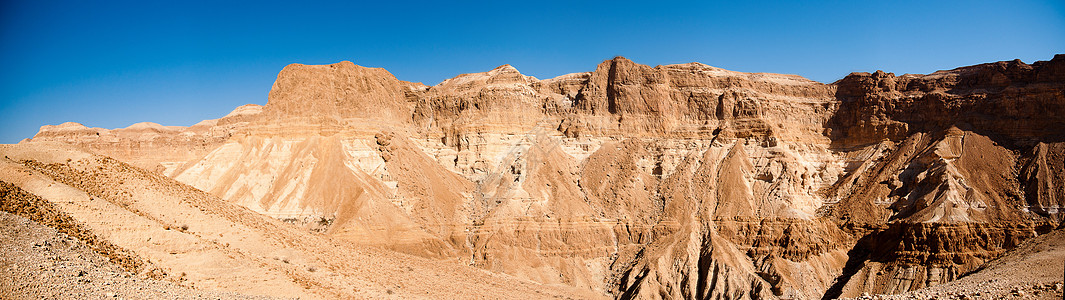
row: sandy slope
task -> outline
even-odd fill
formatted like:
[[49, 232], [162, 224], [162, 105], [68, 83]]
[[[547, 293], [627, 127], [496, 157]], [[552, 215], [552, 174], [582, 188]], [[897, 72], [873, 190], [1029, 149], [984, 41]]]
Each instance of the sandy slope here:
[[192, 299], [256, 299], [269, 297], [255, 297], [231, 293], [200, 291], [179, 285], [169, 281], [139, 278], [90, 248], [82, 241], [23, 217], [0, 211], [0, 299], [105, 299], [109, 298]]
[[154, 276], [199, 289], [285, 297], [318, 298], [373, 298], [390, 297], [415, 298], [568, 298], [570, 290], [540, 285], [464, 266], [449, 264], [372, 248], [358, 247], [294, 227], [274, 219], [259, 215], [157, 174], [139, 169], [106, 157], [89, 154], [73, 148], [56, 144], [0, 146], [4, 159], [0, 161], [0, 180], [14, 185], [24, 192], [38, 196], [98, 236], [121, 248], [131, 252], [144, 263], [134, 269], [144, 276]]

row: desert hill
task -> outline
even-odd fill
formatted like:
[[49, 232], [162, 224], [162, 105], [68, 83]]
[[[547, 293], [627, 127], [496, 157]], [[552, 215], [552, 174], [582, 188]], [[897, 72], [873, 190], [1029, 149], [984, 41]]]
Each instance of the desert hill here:
[[168, 178], [109, 158], [84, 152], [62, 144], [33, 143], [26, 145], [1, 146], [0, 177], [4, 210], [56, 228], [89, 243], [91, 249], [107, 257], [127, 272], [158, 280], [168, 280], [188, 287], [212, 291], [227, 291], [250, 295], [290, 298], [375, 298], [387, 297], [534, 298], [566, 297], [574, 292], [493, 274], [465, 266], [443, 263], [378, 249], [356, 246], [346, 241], [309, 233], [303, 229], [250, 211]]
[[[990, 63], [927, 74], [855, 73], [829, 85], [790, 75], [734, 72], [697, 63], [650, 67], [619, 57], [602, 62], [592, 71], [539, 80], [506, 64], [482, 73], [464, 74], [432, 86], [402, 81], [383, 69], [358, 66], [350, 62], [319, 66], [291, 64], [280, 72], [265, 106], [245, 105], [224, 117], [185, 128], [143, 124], [108, 131], [70, 123], [44, 127], [34, 138], [10, 149], [36, 149], [9, 164], [44, 173], [21, 160], [40, 161], [47, 152], [59, 142], [121, 161], [156, 181], [174, 180], [188, 185], [171, 195], [190, 193], [227, 202], [304, 228], [284, 227], [291, 236], [314, 240], [307, 248], [321, 240], [394, 250], [439, 263], [467, 265], [560, 289], [573, 288], [591, 295], [625, 298], [807, 299], [902, 293], [952, 281], [1061, 224], [1065, 188], [1065, 54], [1030, 64], [1017, 61]], [[316, 283], [292, 294], [330, 289]], [[216, 285], [212, 289], [243, 292], [239, 287]], [[358, 276], [343, 279], [353, 285], [365, 284]], [[15, 185], [31, 194], [45, 193]]]

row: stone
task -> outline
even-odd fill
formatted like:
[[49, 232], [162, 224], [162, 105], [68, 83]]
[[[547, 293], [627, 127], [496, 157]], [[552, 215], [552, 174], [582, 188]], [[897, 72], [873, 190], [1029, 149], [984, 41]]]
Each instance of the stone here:
[[243, 105], [224, 117], [187, 127], [142, 123], [110, 130], [69, 123], [45, 127], [26, 144], [56, 142], [73, 144], [161, 174], [258, 213], [287, 220], [340, 240], [440, 260], [450, 260], [544, 284], [573, 287], [593, 294], [647, 298], [873, 298], [869, 294], [895, 293], [954, 280], [1062, 221], [1065, 143], [1065, 104], [1065, 55], [1045, 62], [1010, 61], [969, 66], [927, 74], [854, 73], [828, 85], [793, 75], [734, 72], [699, 63], [646, 66], [620, 56], [601, 62], [592, 70], [545, 79], [524, 75], [510, 64], [452, 78], [433, 86], [399, 80], [388, 71], [344, 62], [327, 65], [291, 64], [280, 71], [264, 106]]

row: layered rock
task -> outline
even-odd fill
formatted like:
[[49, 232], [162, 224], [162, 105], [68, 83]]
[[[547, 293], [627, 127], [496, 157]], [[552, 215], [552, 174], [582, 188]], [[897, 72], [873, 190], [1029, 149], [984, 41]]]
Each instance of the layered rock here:
[[264, 118], [276, 119], [303, 118], [315, 124], [327, 124], [339, 122], [351, 118], [368, 119], [381, 122], [393, 122], [398, 123], [409, 122], [411, 105], [406, 101], [408, 93], [424, 89], [423, 85], [400, 81], [385, 69], [361, 67], [347, 61], [329, 65], [312, 65], [292, 64], [285, 67], [279, 74], [269, 94], [269, 99], [264, 111]]
[[[65, 140], [123, 160], [167, 161], [166, 175], [255, 211], [299, 223], [315, 223], [335, 237], [433, 258], [447, 259], [544, 283], [568, 285], [621, 298], [814, 298], [902, 292], [959, 278], [1028, 238], [1045, 232], [1062, 220], [1063, 188], [1065, 55], [1045, 63], [999, 62], [922, 75], [858, 72], [827, 86], [793, 75], [733, 72], [697, 63], [650, 67], [619, 57], [603, 62], [594, 71], [538, 80], [506, 64], [486, 72], [460, 75], [432, 87], [401, 81], [382, 69], [360, 67], [348, 62], [323, 66], [289, 65], [279, 74], [261, 115], [248, 106], [222, 119], [184, 129], [136, 126], [159, 136], [149, 140], [172, 140], [193, 128], [223, 128], [226, 137], [196, 146], [175, 142], [137, 152], [162, 156], [139, 156], [93, 140], [94, 129], [68, 125], [44, 130], [33, 140]], [[168, 155], [197, 147], [204, 149], [189, 156]]]
[[834, 144], [848, 161], [845, 178], [825, 191], [830, 201], [821, 211], [836, 219], [861, 239], [851, 252], [848, 267], [828, 295], [853, 297], [864, 293], [898, 293], [946, 282], [973, 271], [1024, 239], [1047, 232], [1058, 224], [1062, 216], [1057, 210], [1060, 193], [1048, 188], [1059, 180], [1056, 169], [1062, 162], [1039, 165], [1053, 150], [1047, 145], [1060, 141], [1065, 123], [1060, 115], [1064, 99], [1059, 75], [1065, 56], [1059, 54], [1053, 60], [1030, 65], [1017, 61], [992, 63], [921, 75], [896, 76], [884, 72], [852, 74], [837, 83], [840, 110], [829, 123]]
[[139, 167], [168, 174], [179, 164], [200, 158], [203, 155], [214, 150], [224, 143], [240, 128], [257, 119], [263, 109], [261, 105], [249, 104], [237, 108], [222, 118], [202, 121], [189, 127], [179, 126], [164, 126], [150, 122], [137, 123], [125, 128], [112, 129], [90, 128], [78, 123], [69, 122], [58, 125], [45, 125], [31, 140], [37, 142], [61, 142], [75, 145], [125, 161]]
[[885, 138], [899, 140], [912, 133], [942, 130], [953, 126], [994, 138], [1012, 146], [1028, 147], [1041, 141], [1061, 141], [1065, 136], [1061, 129], [1065, 122], [1065, 97], [1061, 91], [1061, 78], [1065, 77], [1065, 55], [1057, 54], [1053, 60], [1026, 64], [1018, 60], [977, 65], [923, 75], [908, 74], [899, 76], [881, 71], [873, 73], [853, 73], [836, 83], [840, 109], [833, 119], [832, 137], [842, 146], [874, 142]]
[[[173, 284], [209, 291], [226, 291], [265, 297], [281, 297], [306, 299], [447, 298], [479, 299], [488, 298], [525, 299], [577, 297], [597, 298], [572, 288], [543, 285], [458, 264], [400, 254], [374, 247], [360, 247], [341, 237], [315, 234], [254, 212], [153, 172], [134, 167], [111, 158], [85, 152], [69, 146], [55, 143], [36, 142], [28, 144], [0, 146], [0, 210], [31, 218], [46, 225], [69, 233], [112, 262], [137, 275], [126, 273], [112, 275], [136, 281], [137, 277], [169, 281]], [[18, 288], [11, 297], [22, 297], [24, 293], [40, 293], [42, 289], [68, 289], [67, 284], [136, 297], [144, 297], [144, 291], [128, 289], [87, 276], [86, 272], [112, 272], [118, 269], [101, 270], [98, 264], [72, 265], [43, 242], [30, 250], [48, 256], [26, 267], [24, 260], [5, 269], [5, 275], [12, 269], [30, 275], [14, 287], [6, 285], [14, 278], [4, 277], [5, 291]], [[36, 280], [42, 273], [37, 267], [53, 269], [43, 274], [60, 274], [45, 286]], [[62, 240], [62, 246], [75, 245], [68, 240]]]

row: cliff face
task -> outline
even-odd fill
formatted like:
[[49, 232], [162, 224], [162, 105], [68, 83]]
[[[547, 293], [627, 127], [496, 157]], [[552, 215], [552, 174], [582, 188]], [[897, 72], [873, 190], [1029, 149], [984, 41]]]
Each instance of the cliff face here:
[[[822, 133], [815, 131], [822, 127], [832, 105], [833, 86], [817, 83], [798, 76], [757, 73], [752, 74], [728, 71], [698, 63], [652, 67], [637, 64], [625, 58], [619, 57], [600, 64], [573, 98], [574, 114], [558, 129], [572, 137], [585, 132], [592, 135], [605, 135], [696, 138], [721, 134], [727, 138], [767, 138], [820, 139]], [[785, 119], [784, 113], [802, 117]]]
[[349, 61], [328, 65], [313, 65], [291, 64], [281, 71], [270, 92], [268, 102], [264, 109], [265, 118], [277, 119], [303, 118], [315, 123], [325, 123], [336, 122], [351, 118], [363, 118], [386, 122], [409, 122], [411, 105], [406, 101], [407, 93], [424, 88], [422, 85], [401, 81], [384, 69], [358, 66]]
[[828, 133], [839, 153], [853, 153], [848, 164], [854, 169], [839, 183], [828, 189], [826, 195], [839, 201], [822, 209], [847, 226], [862, 227], [852, 231], [864, 235], [851, 252], [847, 267], [832, 293], [854, 296], [863, 292], [898, 293], [956, 279], [1017, 245], [1022, 240], [1048, 231], [1061, 222], [1061, 190], [1051, 191], [1060, 180], [1061, 161], [1040, 165], [1053, 156], [1065, 133], [1065, 105], [1062, 77], [1065, 55], [1057, 55], [1053, 60], [1026, 64], [1017, 60], [978, 65], [924, 75], [896, 75], [882, 72], [852, 74], [836, 83], [839, 110], [828, 124]]
[[833, 137], [843, 145], [874, 142], [884, 138], [901, 139], [911, 133], [946, 129], [951, 126], [993, 137], [1011, 146], [1028, 147], [1039, 142], [1065, 140], [1065, 132], [1061, 131], [1065, 110], [1061, 88], [1062, 79], [1065, 75], [1065, 57], [1059, 53], [1053, 60], [1026, 64], [1018, 60], [977, 65], [925, 75], [908, 75], [898, 76], [880, 71], [873, 73], [854, 73], [834, 84], [838, 86], [837, 97], [841, 101], [840, 110], [833, 118]]
[[[1018, 61], [978, 65], [925, 75], [855, 74], [829, 85], [790, 75], [733, 72], [697, 63], [649, 67], [620, 57], [600, 63], [594, 71], [538, 80], [506, 64], [486, 72], [461, 75], [431, 87], [400, 81], [383, 69], [365, 68], [346, 62], [325, 66], [290, 65], [280, 73], [262, 113], [243, 113], [213, 122], [209, 131], [226, 133], [197, 144], [197, 125], [186, 129], [145, 126], [153, 138], [114, 138], [119, 142], [101, 143], [92, 136], [102, 130], [66, 125], [44, 128], [33, 140], [59, 140], [82, 145], [116, 158], [160, 165], [166, 175], [245, 207], [347, 240], [434, 258], [443, 258], [544, 283], [569, 285], [620, 298], [814, 298], [902, 292], [956, 279], [1028, 238], [1048, 231], [1061, 223], [1065, 182], [1065, 54], [1028, 65]], [[137, 145], [140, 152], [127, 152], [126, 144]]]

